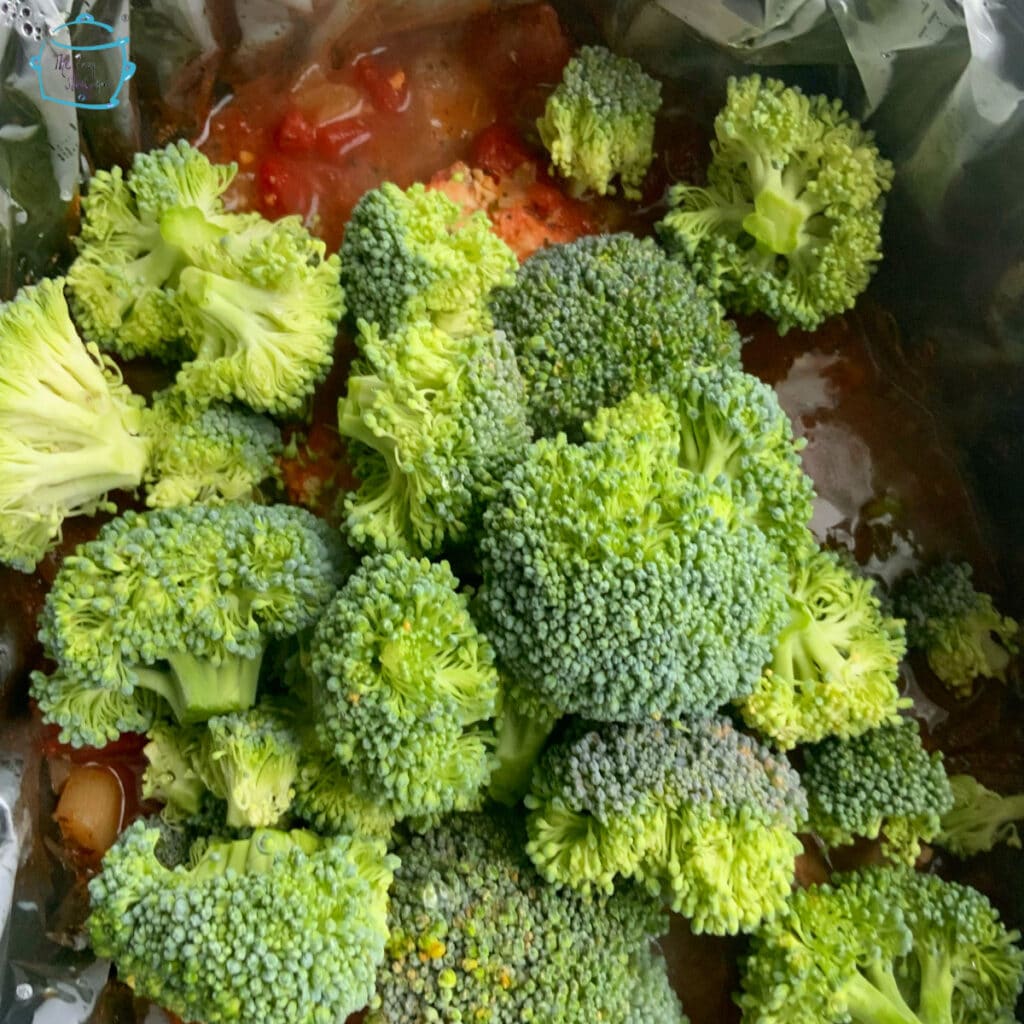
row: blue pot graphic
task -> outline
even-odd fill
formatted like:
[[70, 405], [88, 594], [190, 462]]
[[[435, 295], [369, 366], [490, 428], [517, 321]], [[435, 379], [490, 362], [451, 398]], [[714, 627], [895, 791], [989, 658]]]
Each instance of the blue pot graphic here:
[[[42, 99], [62, 105], [94, 110], [110, 109], [118, 105], [122, 88], [135, 72], [137, 66], [128, 59], [129, 39], [125, 36], [93, 45], [74, 45], [71, 40], [71, 29], [75, 26], [85, 26], [114, 36], [113, 26], [97, 21], [89, 12], [53, 29], [37, 54], [29, 59], [29, 66], [36, 71]], [[56, 37], [59, 32], [67, 32], [67, 42]]]

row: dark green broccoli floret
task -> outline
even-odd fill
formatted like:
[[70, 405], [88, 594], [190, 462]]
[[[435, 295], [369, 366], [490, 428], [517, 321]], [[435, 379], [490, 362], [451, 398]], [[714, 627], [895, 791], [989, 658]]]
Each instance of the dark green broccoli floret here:
[[889, 617], [883, 611], [871, 580], [857, 575], [833, 552], [811, 548], [791, 566], [788, 598], [790, 619], [779, 637], [762, 676], [751, 694], [740, 701], [740, 711], [746, 723], [785, 750], [799, 743], [816, 742], [828, 736], [851, 737], [895, 719], [911, 701], [900, 698], [896, 683], [905, 645], [903, 621]]
[[975, 590], [972, 581], [972, 569], [968, 564], [947, 562], [901, 581], [894, 595], [894, 605], [898, 614], [905, 618], [909, 645], [926, 653], [930, 667], [944, 684], [959, 697], [971, 696], [976, 678], [983, 677], [1004, 681], [1012, 657], [1018, 650], [1019, 624], [1012, 618], [1000, 614], [989, 595]]
[[157, 395], [147, 418], [146, 431], [155, 441], [146, 476], [146, 500], [149, 507], [171, 507], [190, 503], [241, 500], [254, 497], [260, 484], [275, 475], [277, 458], [283, 448], [280, 429], [267, 418], [240, 407], [218, 404], [204, 408], [191, 405], [174, 389]]
[[248, 840], [210, 842], [191, 867], [164, 868], [156, 851], [162, 832], [141, 821], [131, 826], [104, 858], [101, 872], [89, 884], [92, 911], [88, 923], [94, 952], [114, 960], [122, 978], [129, 979], [136, 992], [188, 1020], [201, 1020], [207, 1024], [244, 1021], [248, 1024], [334, 1024], [364, 1006], [373, 992], [375, 971], [387, 937], [387, 893], [396, 863], [379, 840], [342, 837], [323, 839], [307, 832], [258, 831]]
[[794, 860], [803, 848], [794, 833], [806, 817], [806, 800], [797, 775], [785, 760], [738, 731], [724, 718], [690, 722], [664, 722], [584, 728], [549, 749], [539, 761], [526, 803], [529, 810], [527, 851], [546, 880], [586, 892], [610, 892], [628, 878], [637, 878], [675, 910], [689, 917], [694, 931], [727, 934], [750, 929], [785, 903], [794, 878]]
[[596, 440], [574, 446], [563, 436], [534, 442], [523, 461], [510, 471], [496, 500], [486, 509], [481, 546], [482, 583], [478, 601], [485, 627], [504, 667], [522, 688], [558, 710], [602, 720], [639, 721], [658, 713], [674, 717], [713, 708], [753, 687], [783, 620], [785, 603], [775, 552], [759, 529], [741, 516], [730, 492], [679, 466], [677, 421], [660, 399], [633, 397], [614, 410], [603, 412], [590, 430]]
[[809, 825], [830, 847], [852, 843], [857, 837], [876, 838], [884, 835], [883, 849], [889, 856], [913, 864], [920, 852], [921, 841], [930, 842], [940, 830], [940, 819], [952, 806], [953, 796], [940, 752], [930, 753], [923, 748], [917, 721], [905, 717], [850, 739], [829, 738], [805, 750], [805, 768], [801, 777], [808, 794]]
[[602, 195], [615, 192], [611, 181], [618, 176], [626, 198], [640, 199], [640, 187], [654, 155], [655, 117], [661, 105], [661, 84], [646, 74], [637, 62], [614, 54], [602, 46], [583, 46], [567, 64], [561, 82], [548, 99], [544, 114], [536, 123], [541, 139], [550, 153], [554, 169], [570, 180], [573, 192], [578, 195], [590, 190]]
[[367, 558], [343, 586], [318, 623], [312, 642], [311, 672], [316, 688], [314, 704], [321, 741], [350, 776], [356, 795], [381, 803], [401, 817], [420, 817], [478, 806], [492, 767], [493, 734], [490, 724], [498, 709], [498, 678], [491, 646], [469, 617], [468, 603], [447, 563], [435, 564], [398, 553], [387, 553]]
[[496, 326], [506, 332], [514, 346], [526, 387], [530, 422], [538, 435], [551, 436], [562, 430], [578, 440], [582, 425], [601, 408], [614, 405], [634, 391], [645, 392], [658, 389], [671, 395], [683, 374], [696, 365], [739, 365], [740, 338], [732, 324], [722, 318], [721, 308], [679, 262], [668, 260], [654, 242], [625, 234], [584, 237], [571, 243], [542, 248], [523, 264], [513, 285], [496, 289], [490, 299]]
[[485, 299], [493, 286], [510, 281], [518, 263], [514, 253], [493, 231], [486, 214], [479, 212], [467, 218], [460, 207], [442, 193], [415, 183], [406, 191], [389, 182], [361, 197], [347, 225], [341, 251], [342, 279], [350, 306], [358, 318], [376, 324], [385, 336], [423, 318], [449, 333], [475, 333], [490, 328]]
[[[55, 676], [33, 675], [34, 693], [46, 720], [61, 725], [71, 743], [87, 745], [112, 739], [110, 708], [98, 696], [113, 693], [125, 702], [139, 689], [160, 695], [183, 724], [247, 708], [254, 702], [262, 655], [271, 638], [292, 636], [313, 623], [327, 605], [339, 581], [341, 549], [337, 537], [326, 524], [299, 507], [230, 503], [219, 506], [194, 505], [143, 513], [128, 512], [104, 526], [95, 540], [83, 545], [63, 562], [41, 616], [40, 638], [61, 671]], [[94, 718], [83, 690], [95, 688], [102, 720]]]
[[892, 184], [893, 166], [879, 155], [873, 136], [849, 116], [839, 101], [820, 96], [809, 97], [779, 81], [754, 75], [729, 81], [727, 102], [717, 118], [706, 187], [678, 184], [669, 195], [672, 208], [658, 228], [669, 251], [682, 254], [730, 312], [764, 312], [777, 321], [781, 333], [796, 325], [811, 330], [829, 316], [849, 309], [867, 285], [880, 253], [882, 198]]
[[116, 367], [80, 339], [71, 323], [59, 278], [21, 290], [12, 302], [0, 305], [0, 561], [30, 573], [58, 537], [65, 518], [114, 510], [107, 493], [117, 489], [134, 489], [141, 481], [149, 455], [150, 441], [143, 435], [144, 403], [126, 388]]
[[765, 923], [755, 937], [744, 969], [742, 994], [738, 998], [745, 1024], [980, 1024], [1014, 1024], [1014, 1005], [1024, 983], [1024, 953], [1015, 945], [1020, 933], [1008, 931], [987, 899], [974, 889], [904, 868], [877, 867], [833, 878], [833, 883], [797, 891], [783, 911]]
[[[397, 850], [402, 865], [396, 871], [389, 912], [390, 934], [368, 1024], [426, 1024], [443, 1021], [487, 1021], [491, 1024], [516, 1024], [526, 1021], [578, 1024], [643, 1020], [647, 1024], [681, 1024], [683, 1017], [656, 975], [665, 969], [661, 958], [650, 960], [649, 940], [664, 931], [667, 922], [656, 906], [636, 888], [626, 888], [610, 897], [587, 899], [546, 886], [523, 855], [519, 834], [478, 814], [451, 817], [425, 835], [416, 837]], [[651, 1016], [641, 1015], [652, 990], [659, 994]]]
[[948, 778], [953, 796], [953, 805], [942, 814], [941, 829], [934, 842], [960, 857], [969, 857], [981, 852], [987, 852], [1000, 842], [1019, 850], [1022, 845], [1015, 822], [1024, 821], [1024, 793], [1001, 795], [982, 785], [970, 775], [953, 775]]
[[456, 338], [422, 320], [385, 339], [373, 325], [360, 324], [362, 357], [355, 365], [338, 409], [340, 434], [352, 440], [351, 455], [360, 487], [345, 499], [346, 531], [356, 544], [381, 548], [404, 548], [415, 553], [436, 553], [446, 541], [464, 540], [477, 523], [482, 505], [492, 497], [509, 464], [519, 459], [529, 441], [522, 382], [511, 347], [500, 333], [475, 334]]

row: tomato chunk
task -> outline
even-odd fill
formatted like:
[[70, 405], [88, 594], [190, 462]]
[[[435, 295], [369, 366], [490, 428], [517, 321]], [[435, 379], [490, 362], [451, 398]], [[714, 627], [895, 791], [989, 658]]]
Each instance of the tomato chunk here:
[[317, 134], [300, 110], [291, 107], [279, 123], [275, 131], [274, 139], [278, 149], [286, 153], [305, 153], [311, 150], [317, 138]]
[[270, 156], [264, 159], [260, 165], [258, 177], [258, 195], [262, 213], [272, 218], [293, 214], [305, 215], [310, 207], [312, 188], [307, 176], [301, 165], [282, 157]]
[[361, 86], [377, 110], [387, 113], [399, 113], [408, 107], [410, 95], [406, 73], [398, 66], [385, 61], [379, 57], [371, 54], [362, 56], [354, 66], [354, 72], [357, 83]]
[[501, 122], [495, 122], [480, 133], [474, 142], [471, 158], [472, 164], [497, 177], [510, 173], [526, 163], [535, 162], [536, 158], [524, 142], [518, 132], [509, 125]]
[[338, 159], [369, 140], [372, 134], [366, 121], [359, 117], [353, 117], [323, 125], [316, 131], [316, 148], [321, 157], [328, 160]]

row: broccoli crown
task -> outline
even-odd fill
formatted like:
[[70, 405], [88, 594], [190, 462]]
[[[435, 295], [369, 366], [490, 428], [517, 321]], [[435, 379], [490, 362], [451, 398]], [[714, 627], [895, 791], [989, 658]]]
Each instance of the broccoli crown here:
[[497, 284], [510, 283], [518, 262], [513, 252], [493, 231], [485, 213], [478, 212], [467, 218], [459, 206], [442, 193], [417, 184], [404, 191], [390, 182], [366, 193], [358, 202], [347, 225], [341, 252], [342, 280], [354, 315], [378, 325], [383, 334], [390, 335], [405, 325], [424, 318], [453, 333], [486, 329], [489, 321], [485, 306], [487, 293]]
[[770, 738], [783, 749], [833, 736], [849, 738], [896, 719], [910, 701], [900, 698], [896, 683], [905, 646], [903, 621], [885, 616], [870, 579], [858, 576], [834, 552], [814, 549], [792, 564], [788, 599], [790, 615], [761, 678], [751, 694], [740, 701], [740, 712], [748, 725]]
[[952, 807], [953, 796], [940, 752], [929, 753], [922, 745], [918, 723], [912, 719], [902, 718], [850, 739], [831, 737], [805, 750], [805, 768], [801, 778], [808, 793], [809, 826], [831, 846], [852, 843], [856, 837], [876, 838], [884, 832], [886, 853], [912, 865], [920, 852], [920, 841], [931, 841], [940, 829], [940, 817]]
[[[313, 623], [328, 603], [339, 581], [340, 545], [332, 529], [310, 513], [298, 507], [230, 503], [219, 506], [193, 505], [144, 513], [129, 512], [105, 525], [95, 540], [81, 546], [61, 566], [41, 616], [40, 637], [49, 656], [58, 662], [60, 674], [44, 684], [41, 705], [60, 705], [67, 714], [55, 719], [73, 736], [85, 742], [96, 726], [88, 715], [91, 706], [81, 695], [85, 686], [131, 698], [140, 687], [161, 695], [180, 722], [187, 723], [246, 708], [253, 704], [263, 651], [270, 638], [291, 636]], [[54, 678], [72, 686], [71, 706], [54, 689]], [[87, 716], [75, 722], [68, 708]]]
[[561, 82], [548, 99], [544, 114], [536, 123], [540, 136], [551, 157], [553, 168], [570, 180], [577, 195], [590, 190], [602, 195], [616, 192], [611, 180], [618, 177], [625, 197], [640, 199], [640, 188], [654, 155], [655, 117], [661, 105], [661, 84], [645, 73], [637, 62], [614, 54], [602, 46], [583, 46], [567, 64]]
[[1024, 982], [1024, 955], [1015, 944], [1020, 934], [1008, 931], [987, 899], [972, 888], [902, 867], [876, 867], [833, 878], [833, 883], [796, 891], [784, 910], [764, 924], [753, 940], [738, 999], [745, 1020], [755, 1024], [904, 1024], [982, 1024], [1012, 1024], [1016, 999]]
[[615, 405], [634, 391], [673, 391], [680, 377], [695, 365], [739, 365], [740, 337], [719, 306], [678, 261], [668, 260], [653, 241], [624, 234], [584, 237], [571, 243], [542, 248], [520, 267], [515, 283], [492, 292], [491, 308], [497, 328], [504, 330], [513, 343], [526, 387], [530, 423], [539, 436], [552, 436], [561, 430], [578, 440], [583, 422], [593, 417], [600, 408]]
[[472, 621], [466, 597], [458, 592], [458, 583], [446, 562], [436, 564], [395, 552], [367, 557], [346, 582], [317, 625], [312, 644], [311, 672], [317, 687], [317, 721], [322, 742], [350, 775], [357, 794], [386, 803], [402, 817], [421, 816], [476, 806], [492, 769], [493, 736], [489, 723], [498, 709], [498, 678], [491, 646]]
[[347, 533], [357, 545], [384, 549], [403, 548], [417, 554], [437, 552], [446, 541], [462, 540], [477, 526], [482, 505], [492, 497], [509, 466], [520, 458], [530, 440], [521, 380], [512, 349], [502, 333], [490, 332], [457, 338], [422, 320], [384, 338], [375, 325], [360, 323], [362, 358], [356, 364], [338, 408], [339, 432], [354, 442], [350, 450], [360, 486], [345, 501]]
[[367, 1004], [387, 935], [387, 892], [396, 863], [379, 840], [342, 837], [323, 839], [307, 832], [260, 830], [247, 840], [210, 842], [191, 867], [164, 868], [155, 851], [162, 832], [141, 821], [131, 825], [104, 858], [102, 870], [89, 884], [92, 912], [87, 925], [96, 955], [111, 957], [138, 993], [186, 1019], [214, 1024], [242, 1020], [250, 1024], [334, 1024]]
[[299, 768], [294, 783], [295, 795], [292, 805], [293, 812], [322, 834], [332, 835], [347, 834], [390, 839], [398, 814], [391, 804], [380, 797], [366, 798], [356, 791], [349, 773], [335, 758], [315, 745], [306, 745], [300, 755]]
[[583, 726], [542, 755], [528, 797], [528, 852], [545, 880], [589, 893], [614, 891], [617, 879], [637, 878], [675, 910], [688, 916], [695, 931], [728, 934], [752, 928], [786, 901], [793, 880], [794, 859], [802, 847], [794, 832], [806, 817], [806, 799], [797, 774], [782, 757], [737, 730], [724, 718], [692, 721]]
[[155, 800], [163, 803], [165, 820], [178, 821], [199, 813], [209, 791], [200, 772], [203, 730], [197, 727], [181, 726], [158, 720], [148, 731], [148, 741], [143, 750], [147, 762], [142, 779], [142, 795], [145, 800]]
[[908, 641], [910, 646], [925, 651], [930, 666], [942, 682], [960, 697], [971, 696], [976, 678], [985, 677], [1005, 681], [1011, 658], [1018, 650], [1019, 623], [999, 613], [989, 595], [976, 591], [973, 585], [971, 567], [965, 563], [943, 562], [918, 575], [912, 575], [899, 582], [894, 597], [894, 604], [898, 614], [905, 617]]
[[0, 561], [30, 573], [59, 536], [64, 518], [115, 509], [106, 497], [110, 490], [135, 488], [141, 481], [149, 454], [149, 441], [142, 436], [143, 400], [133, 395], [122, 382], [118, 369], [92, 346], [83, 344], [71, 323], [59, 278], [22, 289], [12, 302], [0, 305], [0, 498]]
[[[639, 890], [627, 888], [611, 897], [587, 899], [546, 886], [522, 854], [518, 836], [484, 816], [451, 817], [425, 835], [415, 837], [398, 851], [401, 864], [395, 875], [389, 911], [390, 936], [369, 1017], [370, 1024], [425, 1024], [436, 1021], [487, 1021], [498, 1024], [526, 1021], [553, 1021], [568, 1024], [636, 1020], [656, 982], [655, 972], [664, 970], [662, 960], [649, 961], [648, 940], [665, 930], [666, 922], [659, 910]], [[658, 1024], [683, 1020], [666, 997], [659, 1004]]]
[[784, 599], [775, 552], [758, 528], [738, 514], [730, 492], [678, 466], [678, 424], [660, 399], [634, 397], [600, 416], [591, 429], [595, 440], [574, 446], [563, 435], [535, 442], [506, 478], [497, 499], [486, 509], [480, 549], [483, 581], [478, 599], [485, 626], [503, 665], [518, 684], [558, 710], [601, 720], [638, 721], [657, 713], [675, 717], [716, 707], [753, 686], [784, 618]]
[[809, 96], [774, 79], [753, 76], [729, 80], [726, 105], [717, 116], [706, 188], [677, 184], [670, 193], [671, 209], [658, 228], [669, 250], [687, 257], [696, 272], [731, 312], [762, 312], [776, 320], [783, 334], [793, 325], [812, 330], [829, 316], [849, 309], [868, 283], [874, 264], [881, 258], [880, 231], [884, 193], [892, 186], [893, 165], [880, 156], [872, 135], [851, 118], [838, 100]]
[[151, 507], [170, 507], [198, 502], [234, 501], [253, 498], [261, 482], [275, 475], [277, 458], [283, 448], [280, 429], [269, 419], [240, 407], [220, 404], [197, 408], [182, 400], [181, 394], [172, 389], [155, 397], [146, 426], [146, 434], [161, 442], [154, 445], [146, 476], [146, 502]]
[[178, 206], [195, 208], [201, 216], [217, 220], [224, 216], [221, 196], [237, 173], [235, 165], [214, 165], [200, 152], [182, 141], [158, 151], [137, 154], [127, 181], [119, 167], [95, 172], [82, 202], [82, 227], [77, 242], [79, 253], [67, 276], [76, 318], [87, 338], [130, 359], [140, 355], [172, 360], [182, 355], [184, 330], [174, 294], [178, 276], [186, 261], [181, 249], [161, 234], [161, 217]]
[[184, 329], [193, 342], [194, 356], [178, 373], [177, 385], [185, 396], [201, 405], [235, 399], [262, 413], [285, 414], [298, 412], [332, 365], [337, 325], [345, 310], [345, 297], [339, 282], [340, 270], [337, 254], [327, 256], [325, 244], [305, 230], [299, 217], [287, 217], [271, 223], [256, 215], [236, 215], [222, 225], [209, 225], [192, 207], [170, 210], [161, 220], [161, 231], [188, 255], [189, 264], [180, 272], [176, 295]]
[[949, 777], [953, 800], [952, 806], [943, 813], [940, 832], [935, 838], [935, 842], [959, 857], [969, 857], [981, 852], [987, 852], [1000, 842], [1020, 850], [1022, 844], [1015, 822], [1024, 820], [1024, 794], [1001, 795], [985, 787], [970, 775], [954, 775]]
[[723, 366], [693, 372], [671, 393], [680, 424], [680, 456], [683, 466], [716, 481], [724, 478], [752, 509], [753, 519], [768, 539], [790, 559], [806, 549], [808, 528], [813, 512], [814, 489], [812, 480], [802, 469], [799, 453], [805, 442], [794, 440], [791, 422], [779, 404], [775, 389], [737, 367]]

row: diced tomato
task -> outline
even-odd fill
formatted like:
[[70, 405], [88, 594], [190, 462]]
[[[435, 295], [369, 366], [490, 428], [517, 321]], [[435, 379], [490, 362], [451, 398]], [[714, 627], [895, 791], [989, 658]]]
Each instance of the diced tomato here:
[[400, 67], [386, 62], [379, 57], [371, 54], [362, 56], [354, 66], [355, 78], [377, 110], [387, 113], [399, 113], [408, 107], [410, 96], [406, 73]]
[[471, 157], [471, 163], [491, 174], [500, 177], [513, 171], [525, 163], [535, 161], [535, 156], [525, 144], [517, 131], [509, 125], [501, 122], [495, 122], [479, 134], [474, 142]]
[[317, 133], [301, 111], [295, 108], [290, 108], [278, 124], [274, 134], [275, 144], [281, 152], [294, 154], [307, 153], [312, 149], [317, 139]]
[[547, 3], [536, 3], [490, 12], [477, 18], [471, 23], [468, 42], [470, 51], [480, 66], [486, 68], [495, 81], [508, 81], [512, 85], [525, 82], [544, 82], [553, 84], [560, 80], [564, 67], [572, 55], [573, 47], [562, 27], [555, 9]]
[[311, 185], [301, 166], [294, 162], [281, 157], [269, 156], [264, 159], [260, 165], [258, 175], [258, 196], [262, 212], [272, 218], [293, 214], [305, 215], [309, 209], [312, 193]]
[[323, 125], [316, 130], [316, 142], [317, 150], [321, 157], [328, 160], [338, 159], [369, 140], [372, 134], [366, 121], [359, 117], [353, 117]]

